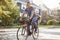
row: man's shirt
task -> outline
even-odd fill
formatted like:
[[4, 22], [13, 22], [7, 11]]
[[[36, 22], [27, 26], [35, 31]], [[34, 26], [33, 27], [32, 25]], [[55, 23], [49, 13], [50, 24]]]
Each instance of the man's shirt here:
[[[26, 8], [25, 11], [26, 12], [28, 17], [30, 18], [30, 17], [32, 13], [32, 11], [35, 11], [33, 7], [29, 7], [31, 8]], [[33, 18], [34, 17], [36, 16], [34, 12]]]

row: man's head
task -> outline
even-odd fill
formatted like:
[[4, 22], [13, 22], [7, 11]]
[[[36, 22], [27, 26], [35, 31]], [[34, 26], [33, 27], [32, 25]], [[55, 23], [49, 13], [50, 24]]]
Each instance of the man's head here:
[[30, 2], [27, 2], [27, 7], [30, 8]]

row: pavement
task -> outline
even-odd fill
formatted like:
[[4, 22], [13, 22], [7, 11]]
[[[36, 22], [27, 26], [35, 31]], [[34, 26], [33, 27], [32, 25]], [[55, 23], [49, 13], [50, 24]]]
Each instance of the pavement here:
[[[39, 28], [39, 35], [38, 40], [60, 40], [60, 28]], [[16, 28], [9, 28], [7, 29], [0, 29], [0, 40], [17, 40], [16, 33], [18, 29]], [[30, 35], [27, 40], [34, 40]], [[26, 40], [24, 38], [26, 37], [20, 36], [21, 39], [19, 40]]]

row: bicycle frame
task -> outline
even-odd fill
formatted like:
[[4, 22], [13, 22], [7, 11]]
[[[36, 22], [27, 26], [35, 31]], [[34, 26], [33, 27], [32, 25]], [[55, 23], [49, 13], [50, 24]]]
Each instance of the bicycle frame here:
[[[28, 33], [27, 29], [28, 31], [28, 25], [29, 21], [27, 20], [22, 21], [24, 22], [24, 26], [22, 28], [21, 26], [22, 30], [21, 34], [22, 32], [21, 36], [22, 34], [24, 37], [25, 33]], [[31, 34], [34, 39], [35, 40], [34, 34], [35, 36], [34, 32], [35, 33], [34, 29], [34, 25], [32, 23], [30, 24], [32, 28], [29, 30], [32, 30], [32, 34]], [[17, 31], [17, 39], [19, 40], [19, 36], [18, 33], [19, 35], [20, 26]], [[31, 36], [26, 34], [26, 36], [25, 40], [27, 40], [28, 36]], [[38, 32], [37, 31], [37, 35], [36, 38], [39, 34], [38, 33], [40, 32]], [[39, 31], [39, 29], [37, 30]], [[25, 29], [25, 30], [24, 31], [24, 29]]]

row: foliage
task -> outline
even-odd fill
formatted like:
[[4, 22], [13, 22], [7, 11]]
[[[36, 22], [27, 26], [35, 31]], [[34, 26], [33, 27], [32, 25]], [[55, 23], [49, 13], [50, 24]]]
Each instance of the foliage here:
[[59, 21], [55, 20], [50, 20], [46, 23], [49, 25], [58, 25], [59, 23]]
[[3, 27], [4, 26], [8, 26], [8, 24], [16, 20], [18, 16], [19, 10], [17, 6], [18, 5], [13, 4], [11, 0], [0, 0], [0, 10], [1, 8], [0, 13], [0, 20], [2, 20]]
[[42, 22], [39, 24], [43, 25], [47, 25], [47, 23], [46, 22]]

